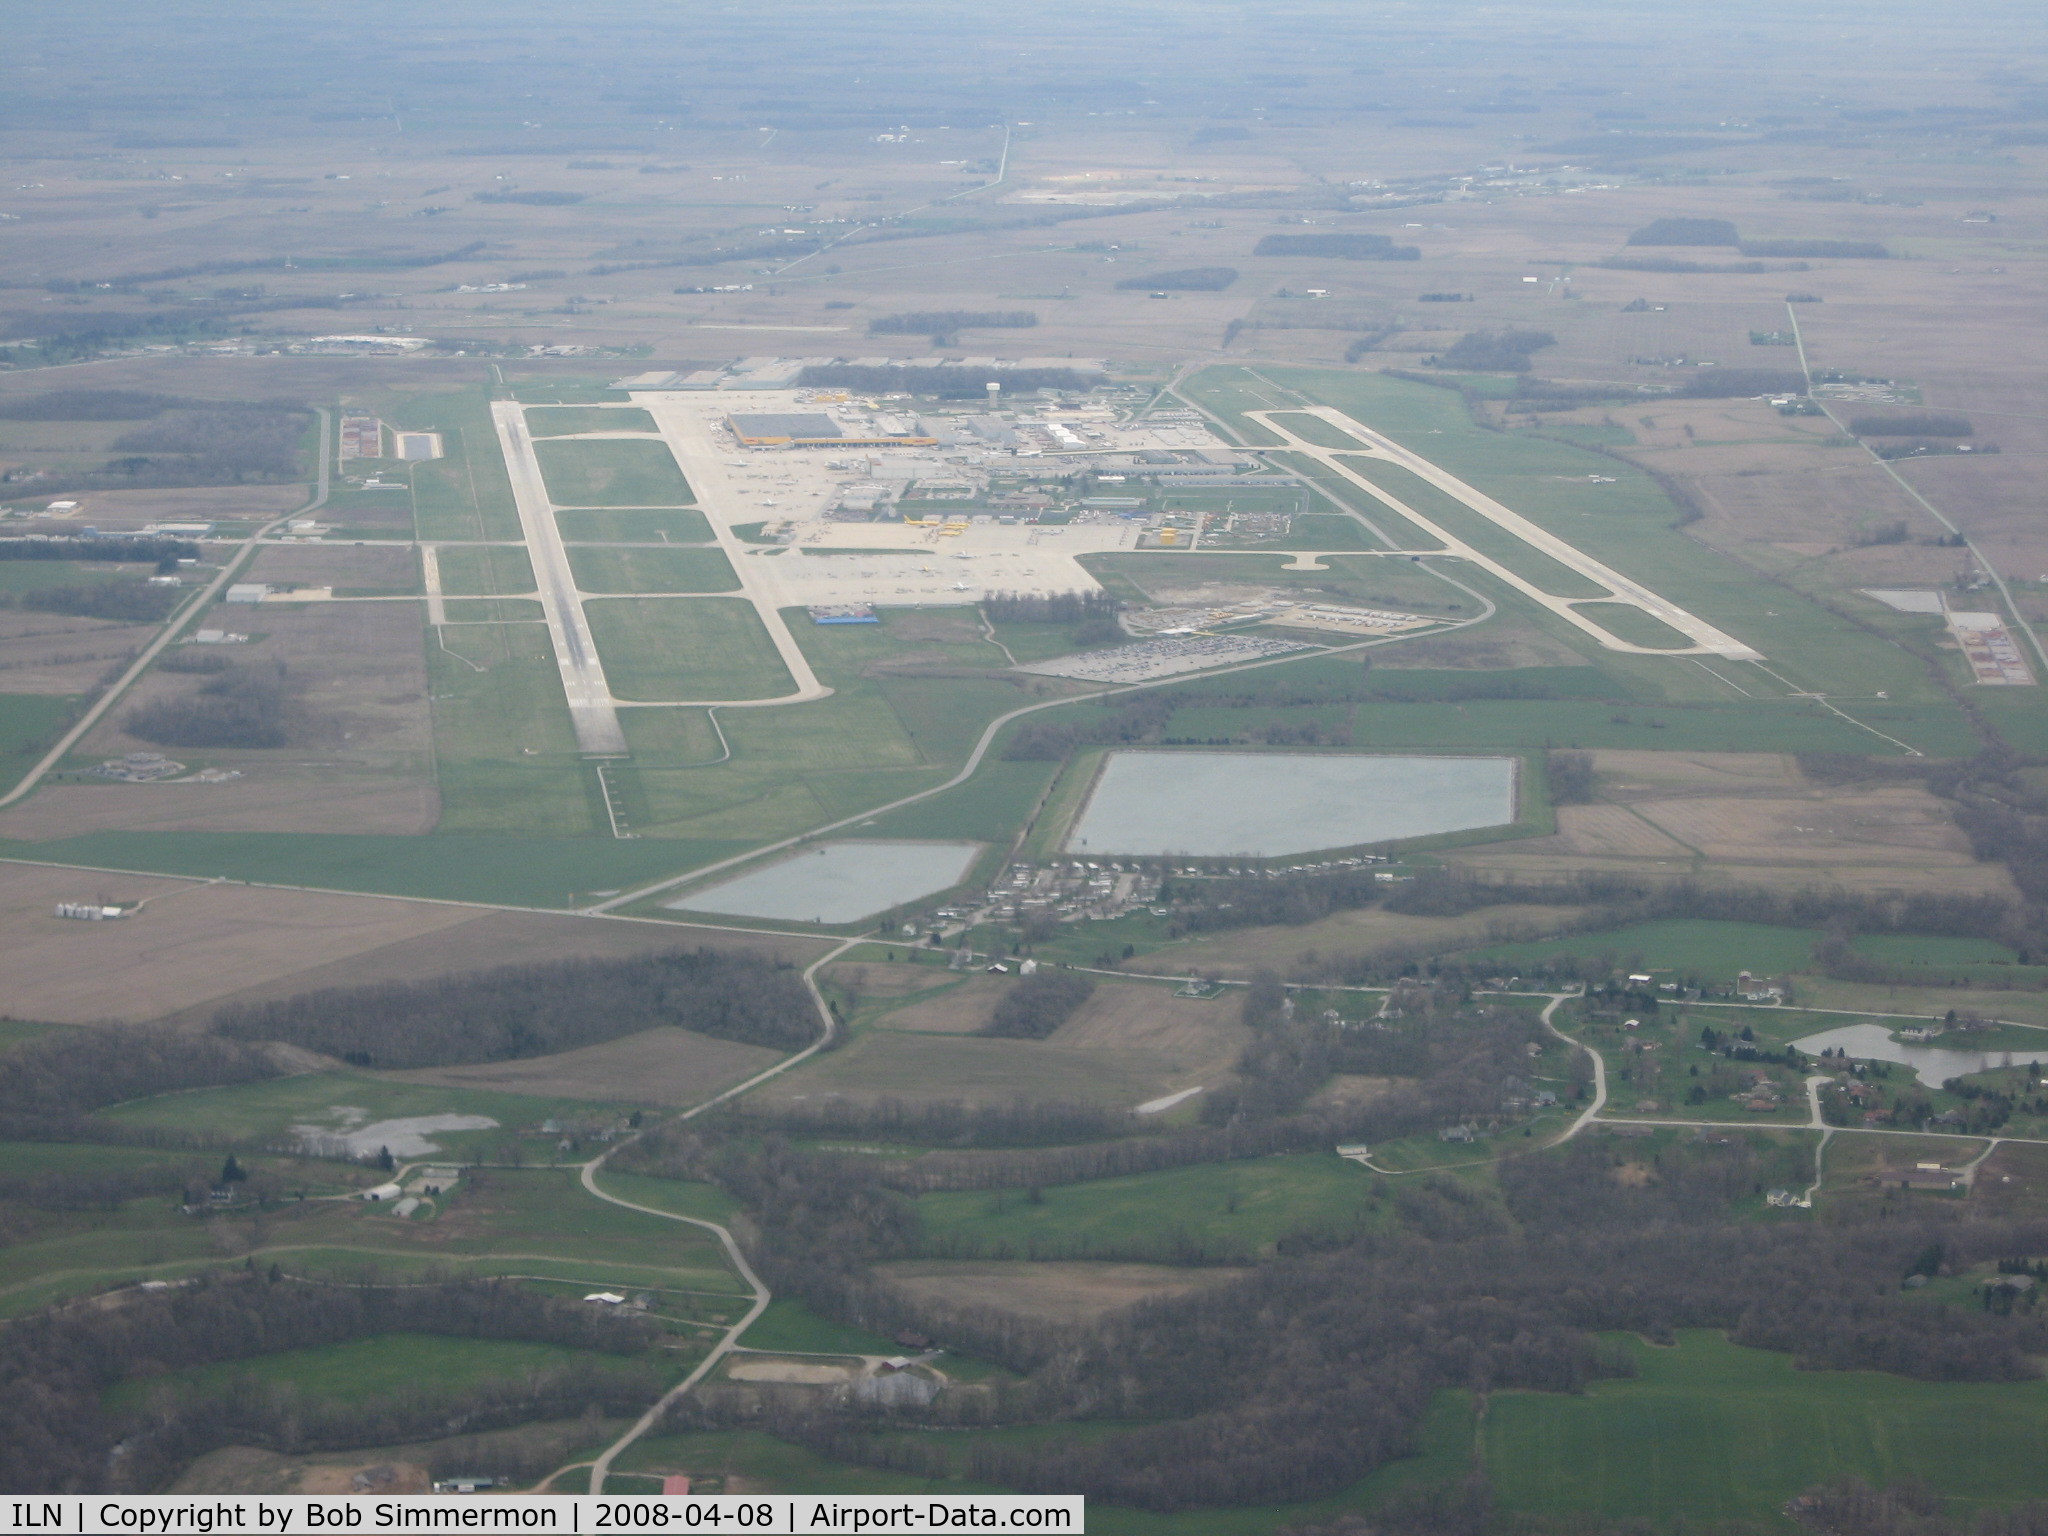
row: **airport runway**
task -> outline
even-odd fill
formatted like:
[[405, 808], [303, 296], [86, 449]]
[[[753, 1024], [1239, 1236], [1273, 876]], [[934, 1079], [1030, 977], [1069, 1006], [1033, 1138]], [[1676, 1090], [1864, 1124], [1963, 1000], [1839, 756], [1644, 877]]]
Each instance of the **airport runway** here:
[[[1478, 565], [1597, 640], [1606, 649], [1631, 653], [1671, 656], [1710, 654], [1741, 660], [1763, 660], [1762, 654], [1500, 503], [1421, 456], [1332, 407], [1306, 406], [1247, 412], [1247, 417], [1287, 439], [1281, 451], [1310, 456], [1442, 540], [1449, 552]], [[1344, 463], [1344, 456], [1379, 458], [1409, 470], [1505, 531], [1583, 577], [1608, 589], [1609, 596], [1571, 600], [1548, 593], [1469, 545]], [[1635, 606], [1688, 637], [1691, 647], [1657, 648], [1625, 641], [1575, 611], [1578, 602], [1618, 602]], [[1360, 449], [1334, 449], [1308, 442], [1272, 418], [1276, 415], [1311, 415], [1360, 440]]]
[[617, 711], [584, 610], [525, 421], [523, 405], [510, 401], [493, 401], [491, 408], [557, 660], [579, 748], [587, 756], [625, 756], [630, 754]]

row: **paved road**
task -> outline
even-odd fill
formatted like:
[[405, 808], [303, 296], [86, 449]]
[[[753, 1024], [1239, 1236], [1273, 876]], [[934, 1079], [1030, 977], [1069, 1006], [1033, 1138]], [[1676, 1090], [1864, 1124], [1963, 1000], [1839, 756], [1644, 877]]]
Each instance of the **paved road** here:
[[[1280, 411], [1250, 411], [1247, 417], [1287, 440], [1282, 451], [1309, 456], [1442, 540], [1450, 552], [1481, 567], [1598, 641], [1607, 650], [1670, 656], [1709, 654], [1744, 660], [1761, 660], [1762, 654], [1608, 566], [1391, 439], [1331, 407], [1305, 406]], [[1345, 458], [1377, 458], [1407, 469], [1534, 549], [1608, 590], [1606, 596], [1572, 600], [1551, 594], [1460, 539], [1347, 464]], [[1647, 647], [1621, 639], [1577, 612], [1576, 602], [1620, 602], [1637, 607], [1685, 635], [1694, 643], [1688, 648]], [[1274, 419], [1275, 415], [1312, 415], [1359, 439], [1366, 446], [1355, 450], [1332, 449], [1308, 441]]]
[[[624, 1435], [607, 1447], [592, 1466], [588, 1492], [601, 1495], [611, 1464], [623, 1450], [657, 1426], [671, 1405], [704, 1378], [737, 1346], [740, 1337], [768, 1306], [773, 1295], [750, 1266], [729, 1230], [721, 1224], [627, 1201], [600, 1188], [595, 1178], [604, 1163], [618, 1151], [640, 1138], [636, 1136], [609, 1149], [583, 1166], [580, 1179], [587, 1192], [611, 1204], [710, 1230], [718, 1237], [735, 1269], [754, 1294], [753, 1303], [690, 1374], [653, 1404]], [[798, 1065], [829, 1045], [837, 1031], [836, 1021], [816, 982], [817, 971], [862, 940], [851, 938], [816, 960], [801, 974], [823, 1026], [818, 1040], [806, 1049], [681, 1114], [668, 1124], [686, 1121]]]
[[224, 560], [218, 574], [192, 601], [185, 603], [125, 671], [12, 789], [0, 797], [1, 808], [27, 795], [105, 715], [193, 618], [203, 612], [265, 537], [286, 523], [322, 506], [329, 496], [332, 417], [328, 410], [316, 407], [320, 420], [319, 466], [314, 492], [306, 503], [260, 527]]
[[491, 408], [557, 660], [579, 748], [587, 756], [626, 756], [630, 754], [617, 711], [556, 521], [521, 405], [512, 401], [493, 401]]

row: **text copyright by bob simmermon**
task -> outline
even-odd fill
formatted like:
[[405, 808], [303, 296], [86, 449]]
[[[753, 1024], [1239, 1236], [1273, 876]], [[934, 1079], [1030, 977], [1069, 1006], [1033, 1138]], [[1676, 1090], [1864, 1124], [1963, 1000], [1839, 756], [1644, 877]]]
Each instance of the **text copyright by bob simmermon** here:
[[473, 1494], [412, 1496], [148, 1495], [0, 1499], [0, 1536], [16, 1533], [117, 1533], [121, 1536], [211, 1536], [215, 1533], [455, 1532], [656, 1533], [704, 1533], [713, 1536], [869, 1536], [875, 1533], [1034, 1532], [1079, 1536], [1085, 1531], [1085, 1500], [1080, 1496], [969, 1496], [683, 1495], [526, 1497]]

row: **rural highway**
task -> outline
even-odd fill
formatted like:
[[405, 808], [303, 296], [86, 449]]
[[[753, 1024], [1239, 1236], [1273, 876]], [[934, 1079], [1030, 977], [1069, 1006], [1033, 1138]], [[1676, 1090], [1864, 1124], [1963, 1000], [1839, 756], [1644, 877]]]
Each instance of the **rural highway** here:
[[[1246, 417], [1286, 440], [1277, 450], [1309, 457], [1406, 517], [1444, 543], [1448, 552], [1480, 567], [1598, 641], [1606, 649], [1639, 654], [1670, 656], [1708, 654], [1741, 660], [1762, 660], [1762, 654], [1581, 550], [1375, 430], [1328, 406], [1303, 406], [1281, 411], [1246, 411]], [[1408, 470], [1535, 550], [1608, 591], [1604, 596], [1571, 600], [1548, 592], [1466, 543], [1350, 466], [1346, 458], [1375, 458]], [[1691, 639], [1691, 647], [1667, 648], [1643, 646], [1620, 638], [1577, 612], [1579, 602], [1615, 602], [1634, 606]], [[1357, 449], [1333, 449], [1308, 441], [1274, 418], [1278, 415], [1308, 415], [1360, 441]]]
[[629, 750], [548, 495], [521, 404], [514, 401], [492, 401], [491, 409], [561, 676], [579, 748], [585, 756], [629, 756]]
[[28, 794], [110, 710], [192, 618], [199, 614], [229, 582], [264, 538], [289, 521], [323, 506], [329, 496], [332, 416], [326, 408], [314, 407], [320, 419], [318, 471], [313, 493], [307, 502], [256, 529], [223, 563], [217, 576], [192, 600], [181, 607], [127, 669], [9, 792], [0, 796], [0, 807], [8, 806]]
[[[653, 1404], [630, 1429], [603, 1452], [591, 1467], [589, 1493], [600, 1495], [614, 1458], [658, 1424], [671, 1405], [713, 1371], [770, 1303], [772, 1294], [748, 1263], [731, 1232], [722, 1224], [628, 1201], [603, 1190], [595, 1179], [606, 1160], [644, 1135], [645, 1131], [616, 1144], [582, 1166], [580, 1180], [587, 1193], [614, 1205], [709, 1230], [717, 1236], [735, 1270], [753, 1293], [752, 1305], [688, 1375]], [[833, 1040], [838, 1024], [815, 979], [818, 971], [863, 940], [858, 938], [846, 940], [814, 961], [801, 975], [822, 1024], [819, 1038], [803, 1050], [673, 1118], [668, 1124], [685, 1122], [793, 1068], [825, 1048]]]

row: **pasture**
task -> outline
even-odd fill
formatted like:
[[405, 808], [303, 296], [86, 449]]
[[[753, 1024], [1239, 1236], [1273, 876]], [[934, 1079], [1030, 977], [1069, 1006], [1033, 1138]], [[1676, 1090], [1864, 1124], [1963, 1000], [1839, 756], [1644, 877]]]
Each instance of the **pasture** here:
[[1791, 929], [1762, 924], [1676, 919], [1636, 924], [1605, 931], [1514, 943], [1487, 945], [1464, 951], [1460, 958], [1501, 968], [1533, 966], [1558, 955], [1585, 958], [1612, 956], [1617, 965], [1634, 965], [1650, 971], [1698, 976], [1713, 982], [1730, 982], [1744, 969], [1760, 976], [1775, 976], [1804, 969], [1809, 964], [1812, 946], [1821, 936], [1817, 930]]
[[1640, 1373], [1633, 1379], [1598, 1383], [1582, 1396], [1494, 1393], [1482, 1433], [1486, 1466], [1504, 1507], [1539, 1518], [1575, 1513], [1662, 1525], [1680, 1521], [1771, 1520], [1788, 1498], [1817, 1483], [1854, 1474], [1877, 1484], [1919, 1479], [1960, 1507], [2048, 1496], [2048, 1467], [2037, 1453], [2048, 1424], [2048, 1383], [1924, 1382], [1870, 1372], [1798, 1371], [1789, 1355], [1742, 1348], [1707, 1330], [1687, 1330], [1673, 1349], [1629, 1342]]
[[[176, 1371], [124, 1383], [107, 1394], [109, 1407], [138, 1410], [163, 1395], [189, 1400], [221, 1396], [243, 1383], [290, 1387], [309, 1398], [356, 1406], [389, 1397], [407, 1398], [426, 1391], [451, 1395], [497, 1382], [516, 1383], [542, 1372], [579, 1364], [623, 1374], [647, 1363], [628, 1357], [538, 1343], [414, 1334], [391, 1334], [331, 1345], [288, 1350]], [[676, 1362], [662, 1360], [663, 1378], [679, 1374]]]
[[1302, 1232], [1346, 1234], [1379, 1224], [1387, 1215], [1375, 1173], [1326, 1152], [1274, 1156], [1047, 1187], [1034, 1199], [1021, 1190], [938, 1192], [917, 1197], [925, 1251], [934, 1255], [1004, 1259], [1148, 1258], [1167, 1263], [1185, 1251], [1245, 1261], [1270, 1254], [1279, 1238]]

